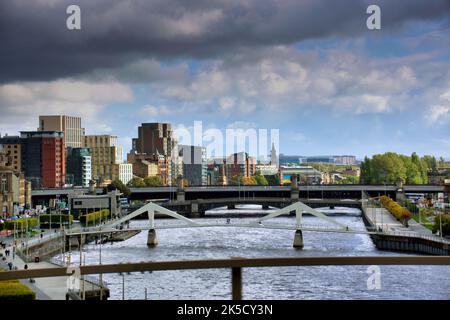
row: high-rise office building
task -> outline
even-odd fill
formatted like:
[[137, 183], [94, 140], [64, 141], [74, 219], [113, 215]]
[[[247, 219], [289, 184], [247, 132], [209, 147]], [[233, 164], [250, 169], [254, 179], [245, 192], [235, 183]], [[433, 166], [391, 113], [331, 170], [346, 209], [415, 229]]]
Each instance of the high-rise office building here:
[[[177, 179], [183, 175], [183, 167], [182, 160], [179, 155], [179, 150], [177, 142], [173, 136], [173, 132], [170, 123], [143, 123], [138, 128], [138, 138], [134, 138], [132, 141], [132, 149], [128, 155], [128, 162], [135, 163], [134, 159], [138, 159], [150, 162], [157, 160], [157, 162], [160, 167], [158, 170], [164, 184], [171, 185], [175, 184]], [[165, 157], [163, 162], [160, 157]]]
[[170, 156], [172, 151], [173, 145], [173, 134], [171, 124], [165, 123], [142, 123], [138, 128], [138, 138], [133, 140], [133, 146], [135, 147], [136, 153], [141, 154], [145, 154], [149, 155], [160, 154], [167, 156]]
[[90, 149], [86, 148], [72, 148], [68, 147], [67, 150], [67, 183], [72, 185], [77, 186], [89, 187], [89, 183], [92, 178], [92, 173], [91, 158]]
[[207, 168], [206, 149], [205, 147], [186, 145], [178, 145], [180, 158], [182, 160], [183, 168], [183, 174], [184, 178], [188, 181], [189, 185], [194, 186], [207, 185]]
[[89, 148], [91, 153], [92, 178], [98, 182], [107, 184], [113, 180], [119, 179], [119, 174], [118, 165], [123, 162], [122, 148], [118, 144], [117, 136], [105, 135], [86, 135], [83, 139], [83, 148]]
[[81, 127], [81, 118], [72, 116], [60, 115], [47, 115], [43, 116], [39, 116], [39, 126], [38, 131], [60, 131], [64, 133], [64, 138], [65, 146], [68, 147], [77, 148], [82, 147], [82, 138], [84, 135], [84, 128]]

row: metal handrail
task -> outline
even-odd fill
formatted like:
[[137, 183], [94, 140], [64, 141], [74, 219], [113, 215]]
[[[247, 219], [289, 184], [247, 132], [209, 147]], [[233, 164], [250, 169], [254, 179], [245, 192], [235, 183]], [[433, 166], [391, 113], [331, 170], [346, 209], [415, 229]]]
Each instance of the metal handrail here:
[[[80, 266], [80, 275], [95, 274], [140, 272], [151, 271], [174, 270], [231, 268], [232, 288], [232, 298], [238, 300], [242, 298], [242, 268], [265, 267], [292, 267], [296, 266], [355, 265], [450, 265], [450, 256], [340, 256], [330, 257], [303, 257], [245, 258], [238, 258], [211, 260], [194, 260], [174, 261], [146, 262], [115, 264], [89, 265]], [[68, 269], [64, 267], [57, 267], [55, 268], [34, 269], [28, 270], [5, 271], [0, 273], [0, 280], [7, 280], [46, 277], [68, 276]]]

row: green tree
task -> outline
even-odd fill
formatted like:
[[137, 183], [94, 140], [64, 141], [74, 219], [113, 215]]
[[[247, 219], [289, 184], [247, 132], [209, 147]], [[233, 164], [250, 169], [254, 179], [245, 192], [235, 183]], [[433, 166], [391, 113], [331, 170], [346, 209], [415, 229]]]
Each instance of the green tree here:
[[116, 189], [120, 191], [124, 196], [128, 197], [131, 193], [130, 189], [121, 181], [119, 179], [115, 179], [108, 185], [107, 189], [110, 191]]
[[160, 178], [157, 176], [149, 176], [144, 178], [143, 181], [146, 187], [155, 187], [162, 186], [162, 182]]
[[418, 171], [418, 176], [419, 174], [420, 178], [417, 176], [415, 180], [418, 182], [411, 182], [414, 184], [420, 184], [427, 183], [428, 181], [428, 172], [427, 167], [424, 161], [421, 160], [418, 155], [414, 152], [411, 156], [411, 160], [413, 164], [415, 164], [416, 167]]
[[405, 165], [406, 171], [406, 183], [409, 184], [419, 184], [423, 183], [423, 179], [421, 170], [420, 169], [420, 159], [416, 156], [415, 158], [414, 153], [410, 158], [406, 156], [401, 156], [402, 159]]
[[435, 157], [434, 156], [426, 155], [422, 158], [422, 160], [426, 165], [428, 170], [435, 171], [437, 170], [437, 161]]
[[371, 164], [371, 160], [366, 156], [361, 164], [360, 169], [361, 167], [361, 175], [360, 180], [362, 184], [371, 184], [372, 182]]
[[236, 176], [232, 176], [229, 180], [229, 184], [232, 185], [244, 185], [243, 177], [240, 175], [234, 175]]
[[138, 188], [139, 187], [145, 187], [145, 184], [143, 179], [139, 177], [134, 177], [133, 179], [129, 181], [127, 185], [130, 187], [134, 187]]
[[258, 174], [260, 175], [257, 175], [253, 176], [256, 181], [256, 184], [259, 185], [265, 186], [269, 185], [269, 184], [265, 176]]
[[360, 180], [359, 181], [359, 177], [350, 175], [343, 175], [344, 178], [341, 183], [344, 184], [358, 184]]
[[[409, 184], [420, 184], [428, 182], [428, 167], [427, 160], [421, 160], [415, 152], [410, 157], [391, 152], [388, 152], [383, 154], [376, 154], [370, 159], [366, 157], [361, 164], [361, 183], [370, 184], [384, 184], [382, 183], [395, 184], [400, 179]], [[430, 165], [433, 165], [433, 161], [430, 156]]]

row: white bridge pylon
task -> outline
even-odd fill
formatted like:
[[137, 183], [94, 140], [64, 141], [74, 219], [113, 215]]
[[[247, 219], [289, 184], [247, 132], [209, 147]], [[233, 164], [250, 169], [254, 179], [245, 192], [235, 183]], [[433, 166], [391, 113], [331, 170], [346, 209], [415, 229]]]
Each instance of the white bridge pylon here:
[[296, 229], [299, 230], [302, 228], [302, 217], [303, 213], [308, 213], [321, 219], [325, 220], [338, 226], [344, 229], [348, 230], [348, 227], [342, 224], [320, 212], [310, 207], [299, 201], [280, 209], [261, 218], [257, 220], [258, 224], [262, 224], [263, 221], [271, 219], [280, 216], [284, 214], [289, 214], [293, 211], [295, 211], [296, 221]]
[[124, 217], [108, 225], [108, 227], [113, 228], [122, 224], [146, 212], [148, 212], [149, 225], [151, 229], [155, 229], [155, 213], [157, 212], [161, 214], [166, 215], [185, 222], [190, 226], [199, 226], [200, 224], [179, 214], [175, 212], [158, 205], [152, 202], [147, 204], [136, 210]]

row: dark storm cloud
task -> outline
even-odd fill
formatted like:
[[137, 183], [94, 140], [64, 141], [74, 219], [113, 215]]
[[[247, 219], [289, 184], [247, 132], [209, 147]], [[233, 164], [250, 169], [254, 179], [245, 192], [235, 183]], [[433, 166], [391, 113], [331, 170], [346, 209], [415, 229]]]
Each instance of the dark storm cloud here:
[[[229, 1], [195, 0], [191, 1], [181, 0], [97, 0], [68, 1], [64, 0], [0, 0], [0, 82], [31, 80], [45, 80], [78, 75], [100, 69], [117, 68], [134, 61], [152, 58], [160, 60], [183, 58], [203, 59], [212, 58], [250, 48], [264, 49], [269, 46], [281, 44], [290, 44], [306, 39], [335, 35], [350, 36], [368, 31], [365, 26], [366, 15], [365, 10], [368, 4], [380, 4], [382, 11], [382, 32], [412, 19], [434, 19], [450, 14], [450, 0], [424, 0], [372, 1], [350, 0], [329, 1], [321, 0], [288, 0], [284, 1], [252, 0]], [[78, 4], [82, 11], [82, 31], [70, 31], [66, 29], [66, 7], [71, 4]]]

